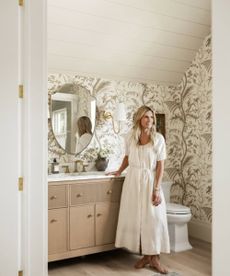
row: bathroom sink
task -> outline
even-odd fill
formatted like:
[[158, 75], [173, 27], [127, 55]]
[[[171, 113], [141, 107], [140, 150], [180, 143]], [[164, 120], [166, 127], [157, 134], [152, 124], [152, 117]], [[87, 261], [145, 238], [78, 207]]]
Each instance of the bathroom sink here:
[[[106, 175], [106, 172], [104, 171], [90, 171], [86, 172], [82, 172], [64, 173], [54, 174], [48, 175], [48, 181], [52, 182], [55, 181], [69, 181], [76, 180], [93, 179], [108, 178], [112, 178], [116, 176], [112, 175]], [[123, 173], [121, 177], [125, 176], [124, 175]]]
[[[61, 181], [69, 181], [76, 180], [93, 179], [108, 178], [112, 178], [116, 176], [112, 175], [106, 175], [106, 172], [104, 171], [90, 171], [86, 172], [82, 172], [64, 173], [54, 174], [48, 175], [48, 181], [52, 182]], [[121, 177], [125, 177], [125, 173], [122, 173]]]

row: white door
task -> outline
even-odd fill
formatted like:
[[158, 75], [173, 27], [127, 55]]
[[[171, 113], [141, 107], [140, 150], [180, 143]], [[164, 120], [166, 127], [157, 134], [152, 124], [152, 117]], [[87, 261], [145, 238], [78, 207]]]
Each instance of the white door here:
[[19, 13], [17, 1], [2, 1], [0, 11], [0, 32], [1, 36], [0, 49], [0, 120], [0, 146], [1, 150], [0, 161], [0, 181], [1, 185], [0, 198], [0, 257], [0, 276], [16, 276], [20, 265], [19, 246], [19, 216], [18, 212], [19, 200], [19, 194], [17, 185], [19, 173], [19, 133], [18, 110], [19, 105], [18, 90], [18, 23], [18, 13]]

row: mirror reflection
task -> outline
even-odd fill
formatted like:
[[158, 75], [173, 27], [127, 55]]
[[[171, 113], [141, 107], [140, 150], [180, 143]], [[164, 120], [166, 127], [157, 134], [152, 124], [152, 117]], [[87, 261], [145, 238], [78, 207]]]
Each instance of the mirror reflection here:
[[83, 116], [78, 119], [77, 124], [76, 143], [76, 148], [75, 152], [78, 153], [80, 153], [90, 142], [92, 138], [92, 124], [90, 118], [86, 116]]
[[51, 117], [51, 121], [53, 133], [60, 147], [65, 150], [66, 153], [71, 154], [78, 154], [86, 148], [90, 142], [93, 136], [95, 126], [96, 112], [96, 100], [90, 93], [87, 89], [83, 87], [76, 84], [64, 84], [57, 89], [51, 96], [50, 113]]

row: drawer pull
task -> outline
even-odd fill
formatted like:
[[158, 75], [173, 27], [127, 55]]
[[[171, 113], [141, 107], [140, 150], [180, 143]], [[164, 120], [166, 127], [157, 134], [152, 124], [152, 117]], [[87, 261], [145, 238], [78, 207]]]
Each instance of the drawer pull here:
[[55, 196], [51, 196], [50, 199], [52, 200], [57, 199], [57, 196], [53, 195]]
[[83, 196], [83, 193], [80, 193], [75, 196], [78, 197], [78, 198]]
[[92, 216], [92, 214], [90, 214], [86, 217], [91, 218]]
[[112, 194], [112, 190], [108, 190], [107, 193], [108, 194]]
[[102, 214], [100, 213], [98, 213], [97, 216], [98, 217], [102, 216]]
[[56, 219], [52, 219], [50, 222], [50, 223], [54, 223], [58, 221]]

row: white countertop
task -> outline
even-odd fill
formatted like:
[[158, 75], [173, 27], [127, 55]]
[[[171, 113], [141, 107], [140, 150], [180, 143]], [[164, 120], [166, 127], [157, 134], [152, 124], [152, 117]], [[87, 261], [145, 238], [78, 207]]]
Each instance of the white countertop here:
[[[70, 173], [61, 173], [48, 175], [48, 182], [68, 181], [77, 180], [96, 179], [114, 178], [116, 176], [112, 175], [105, 175], [107, 174], [103, 171], [90, 171], [88, 172]], [[125, 177], [125, 173], [122, 173], [120, 177]]]

